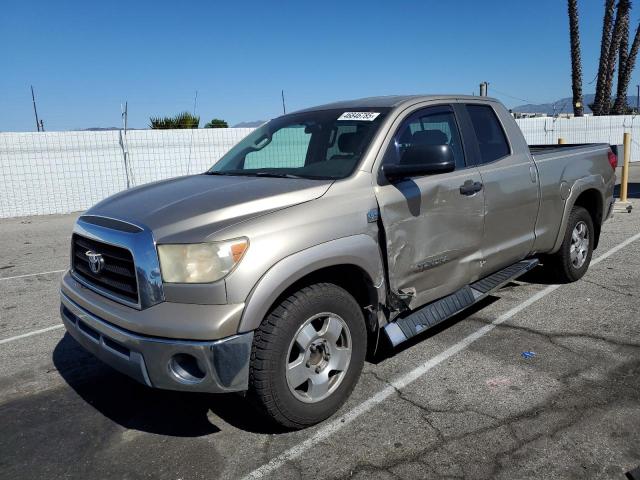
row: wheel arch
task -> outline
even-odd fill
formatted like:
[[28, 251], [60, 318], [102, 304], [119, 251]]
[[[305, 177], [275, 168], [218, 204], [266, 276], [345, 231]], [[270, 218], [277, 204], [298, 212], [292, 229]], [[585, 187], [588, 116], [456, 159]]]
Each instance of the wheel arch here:
[[580, 206], [586, 209], [592, 218], [594, 230], [594, 251], [597, 247], [599, 242], [600, 233], [603, 219], [604, 203], [602, 196], [599, 191], [594, 188], [589, 188], [591, 189], [584, 190], [576, 199], [573, 206]]
[[571, 189], [571, 193], [567, 199], [554, 246], [550, 253], [556, 253], [561, 247], [570, 214], [574, 206], [581, 206], [589, 212], [593, 221], [594, 229], [594, 249], [597, 247], [604, 215], [604, 197], [603, 195], [604, 185], [602, 177], [593, 178], [587, 177], [575, 183]]
[[[333, 283], [343, 288], [353, 296], [363, 309], [370, 305], [376, 310], [379, 304], [384, 302], [385, 292], [383, 265], [377, 242], [370, 236], [362, 234], [343, 238], [320, 244], [287, 257], [274, 265], [256, 284], [248, 297], [238, 330], [240, 334], [256, 329], [271, 309], [290, 293], [310, 284], [321, 282]], [[375, 329], [376, 322], [367, 321], [367, 330]]]

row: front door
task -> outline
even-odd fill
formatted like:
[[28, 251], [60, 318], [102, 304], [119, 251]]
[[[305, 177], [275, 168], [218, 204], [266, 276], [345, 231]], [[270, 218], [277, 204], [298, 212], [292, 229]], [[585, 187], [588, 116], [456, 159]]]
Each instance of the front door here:
[[402, 296], [410, 308], [415, 308], [440, 297], [446, 295], [479, 278], [481, 257], [480, 248], [483, 233], [484, 193], [481, 187], [481, 177], [476, 167], [468, 165], [465, 159], [465, 149], [453, 109], [447, 105], [426, 108], [416, 111], [403, 121], [389, 145], [384, 156], [383, 164], [400, 163], [403, 151], [410, 145], [421, 144], [439, 145], [446, 144], [452, 148], [457, 168], [452, 172], [411, 178], [390, 184], [380, 172], [376, 192], [385, 234], [390, 286], [393, 292]]

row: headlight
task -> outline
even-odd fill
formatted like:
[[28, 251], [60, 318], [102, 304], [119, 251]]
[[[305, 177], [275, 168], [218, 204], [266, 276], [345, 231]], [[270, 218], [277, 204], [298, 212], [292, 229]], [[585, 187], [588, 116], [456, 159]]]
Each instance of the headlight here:
[[208, 283], [224, 278], [242, 258], [248, 246], [248, 240], [244, 238], [229, 241], [193, 244], [172, 244], [158, 245], [158, 251], [163, 282], [170, 283]]

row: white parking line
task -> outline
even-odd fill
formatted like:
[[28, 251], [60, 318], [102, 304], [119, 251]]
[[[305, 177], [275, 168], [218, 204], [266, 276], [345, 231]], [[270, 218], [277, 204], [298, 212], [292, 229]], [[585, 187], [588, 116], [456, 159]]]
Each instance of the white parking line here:
[[21, 278], [29, 277], [34, 276], [51, 274], [56, 273], [61, 273], [66, 271], [66, 269], [62, 269], [64, 270], [59, 270], [42, 272], [29, 274], [20, 275], [8, 277], [0, 277], [0, 281]]
[[61, 328], [64, 326], [61, 322], [60, 324], [55, 325], [34, 331], [0, 340], [0, 344], [8, 343], [12, 341], [18, 340], [24, 338], [43, 333]]
[[[561, 285], [550, 285], [498, 317], [491, 323], [477, 330], [446, 350], [390, 383], [391, 386], [387, 387], [349, 411], [345, 415], [330, 422], [318, 430], [314, 435], [303, 442], [289, 449], [245, 476], [244, 479], [259, 479], [273, 472], [289, 461], [299, 457], [305, 452], [338, 431], [394, 394], [395, 391], [404, 388], [455, 354], [465, 349], [471, 344], [534, 303], [561, 287]], [[609, 257], [640, 238], [640, 232], [593, 260], [590, 265], [595, 265]]]

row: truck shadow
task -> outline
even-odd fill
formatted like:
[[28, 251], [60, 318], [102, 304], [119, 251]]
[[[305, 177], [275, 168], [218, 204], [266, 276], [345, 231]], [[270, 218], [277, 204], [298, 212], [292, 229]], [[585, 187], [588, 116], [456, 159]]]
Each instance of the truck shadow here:
[[369, 362], [377, 365], [384, 362], [398, 354], [440, 333], [455, 324], [469, 317], [500, 299], [495, 296], [488, 296], [461, 312], [407, 340], [394, 348], [387, 339], [386, 335], [381, 331], [380, 338], [380, 342], [378, 346], [378, 350], [376, 354], [367, 359]]
[[181, 437], [197, 437], [219, 432], [220, 428], [214, 424], [219, 419], [239, 429], [255, 433], [278, 433], [278, 428], [271, 425], [248, 401], [237, 394], [215, 394], [179, 392], [151, 389], [114, 370], [84, 350], [69, 334], [65, 334], [55, 348], [53, 354], [53, 363], [64, 380], [86, 403], [114, 422], [126, 428], [157, 434]]
[[[284, 433], [284, 429], [274, 424], [264, 416], [247, 400], [238, 394], [215, 394], [180, 392], [151, 389], [114, 370], [83, 349], [69, 334], [65, 335], [55, 347], [53, 354], [53, 363], [63, 379], [88, 405], [116, 423], [126, 428], [156, 434], [181, 437], [198, 437], [216, 433], [221, 430], [214, 422], [221, 421], [246, 432], [265, 434]], [[489, 296], [462, 312], [412, 338], [394, 349], [388, 344], [385, 335], [381, 333], [378, 354], [366, 358], [369, 363], [379, 364], [412, 347], [436, 335], [460, 321], [468, 318], [499, 299], [499, 297]], [[529, 278], [529, 282], [540, 283], [534, 278]]]
[[531, 284], [548, 285], [556, 284], [560, 283], [556, 276], [544, 268], [544, 264], [542, 264], [527, 272], [518, 278], [517, 281]]

